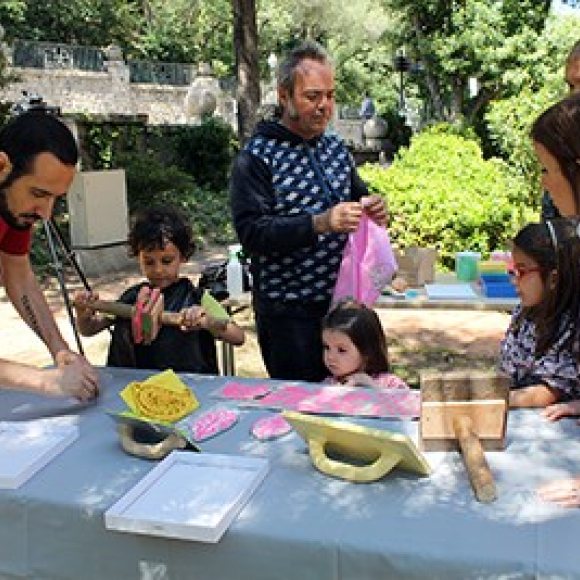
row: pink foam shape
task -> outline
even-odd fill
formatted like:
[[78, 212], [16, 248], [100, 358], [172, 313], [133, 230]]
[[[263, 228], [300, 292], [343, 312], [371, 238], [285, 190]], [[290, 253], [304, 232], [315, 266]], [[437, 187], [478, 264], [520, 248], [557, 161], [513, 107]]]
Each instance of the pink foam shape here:
[[311, 390], [304, 387], [293, 385], [285, 385], [270, 393], [258, 401], [261, 406], [268, 407], [290, 409], [297, 409], [300, 402], [311, 395]]
[[420, 410], [420, 395], [417, 391], [398, 389], [384, 391], [378, 390], [358, 390], [356, 388], [324, 387], [298, 404], [298, 410], [303, 412], [320, 413], [328, 413], [357, 416], [378, 417], [398, 417], [415, 418], [419, 416]]
[[194, 440], [199, 442], [214, 436], [232, 427], [237, 422], [239, 414], [235, 411], [230, 409], [221, 408], [208, 411], [194, 418], [189, 426]]
[[291, 431], [292, 429], [291, 425], [280, 415], [275, 415], [273, 416], [264, 417], [258, 420], [252, 425], [251, 432], [253, 436], [260, 440], [265, 440], [277, 438]]
[[271, 389], [268, 385], [262, 384], [255, 385], [233, 382], [228, 382], [221, 390], [219, 394], [223, 398], [239, 400], [250, 400], [262, 397], [271, 391]]

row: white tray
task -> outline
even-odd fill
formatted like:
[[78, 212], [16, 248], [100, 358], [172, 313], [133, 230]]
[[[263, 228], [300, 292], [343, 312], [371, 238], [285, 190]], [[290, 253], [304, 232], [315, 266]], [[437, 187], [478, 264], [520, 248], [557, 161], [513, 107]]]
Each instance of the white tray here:
[[173, 451], [105, 513], [105, 528], [121, 531], [206, 542], [217, 542], [240, 511], [266, 475], [269, 467], [267, 459], [254, 457]]
[[470, 284], [459, 283], [455, 284], [426, 284], [425, 288], [427, 295], [430, 300], [474, 300], [478, 298], [478, 296], [473, 289]]
[[0, 421], [0, 489], [15, 489], [24, 483], [79, 437], [79, 429], [67, 418], [56, 418], [28, 421]]

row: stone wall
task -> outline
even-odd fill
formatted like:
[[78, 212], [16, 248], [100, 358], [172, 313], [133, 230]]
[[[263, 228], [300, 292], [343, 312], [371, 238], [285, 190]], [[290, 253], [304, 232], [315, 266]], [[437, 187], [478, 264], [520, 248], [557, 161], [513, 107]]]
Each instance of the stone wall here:
[[[13, 68], [12, 72], [16, 74], [19, 80], [0, 90], [0, 102], [17, 102], [21, 100], [23, 91], [40, 95], [48, 105], [60, 107], [63, 114], [76, 114], [83, 113], [101, 115], [146, 115], [150, 124], [187, 124], [185, 102], [189, 86], [130, 83], [129, 78], [129, 67], [122, 61], [109, 61], [105, 72], [88, 72], [75, 69], [63, 69]], [[215, 113], [236, 128], [236, 108], [235, 99], [230, 95], [220, 91], [216, 96], [217, 105]]]
[[[89, 114], [105, 117], [122, 115], [128, 118], [146, 118], [148, 123], [154, 125], [170, 125], [191, 124], [199, 121], [191, 115], [198, 108], [192, 100], [204, 101], [205, 92], [213, 93], [210, 102], [215, 102], [214, 115], [221, 117], [237, 131], [237, 107], [233, 89], [224, 91], [205, 65], [200, 65], [197, 73], [191, 69], [191, 85], [175, 85], [131, 82], [129, 68], [118, 51], [118, 56], [108, 56], [103, 72], [85, 71], [68, 65], [63, 68], [26, 68], [18, 66], [11, 69], [19, 80], [0, 90], [0, 102], [17, 102], [21, 100], [23, 91], [40, 95], [48, 105], [59, 107], [63, 115]], [[368, 150], [373, 158], [378, 154], [373, 147], [368, 147], [363, 131], [363, 120], [349, 117], [343, 118], [338, 113], [343, 109], [338, 105], [330, 127], [344, 138], [351, 148], [356, 152]], [[263, 82], [264, 105], [274, 105], [276, 98], [276, 91], [272, 81]], [[4, 46], [8, 61], [12, 63], [10, 50]]]

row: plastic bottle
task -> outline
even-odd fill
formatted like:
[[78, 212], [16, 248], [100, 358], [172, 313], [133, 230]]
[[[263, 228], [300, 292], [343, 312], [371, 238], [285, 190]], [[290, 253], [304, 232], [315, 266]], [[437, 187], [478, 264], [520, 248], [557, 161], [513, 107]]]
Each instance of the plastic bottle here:
[[241, 249], [240, 245], [233, 245], [228, 247], [229, 258], [226, 270], [226, 283], [228, 292], [230, 298], [235, 298], [239, 296], [243, 293], [243, 273], [242, 266], [238, 258], [238, 254]]

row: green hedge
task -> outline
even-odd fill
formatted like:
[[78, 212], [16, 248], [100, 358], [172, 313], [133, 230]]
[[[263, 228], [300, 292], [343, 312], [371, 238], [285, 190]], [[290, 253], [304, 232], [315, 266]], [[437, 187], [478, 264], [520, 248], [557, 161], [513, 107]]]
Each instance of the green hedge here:
[[230, 167], [238, 146], [235, 135], [231, 127], [221, 119], [211, 118], [196, 126], [148, 126], [139, 121], [116, 120], [104, 122], [87, 118], [82, 120], [81, 138], [84, 169], [125, 169], [127, 180], [127, 198], [130, 213], [147, 206], [170, 203], [182, 208], [190, 217], [198, 243], [231, 243], [235, 238], [230, 217], [228, 194], [228, 186]]
[[509, 241], [523, 224], [533, 218], [533, 212], [523, 202], [529, 196], [524, 181], [510, 172], [506, 164], [496, 159], [484, 160], [478, 142], [463, 136], [447, 125], [439, 125], [424, 131], [414, 137], [409, 148], [400, 150], [393, 164], [387, 169], [374, 164], [362, 167], [360, 173], [372, 192], [380, 194], [387, 200], [390, 214], [390, 232], [393, 242], [402, 247], [416, 245], [424, 247], [437, 247], [443, 268], [453, 268], [455, 252], [463, 250], [481, 251], [484, 256], [495, 249], [508, 247]]
[[227, 189], [213, 190], [198, 186], [191, 175], [174, 166], [166, 166], [154, 155], [126, 154], [119, 157], [119, 164], [125, 169], [127, 182], [129, 214], [132, 214], [139, 209], [153, 205], [171, 204], [180, 208], [189, 216], [197, 244], [202, 246], [207, 241], [218, 243], [231, 243], [235, 238], [231, 222]]

